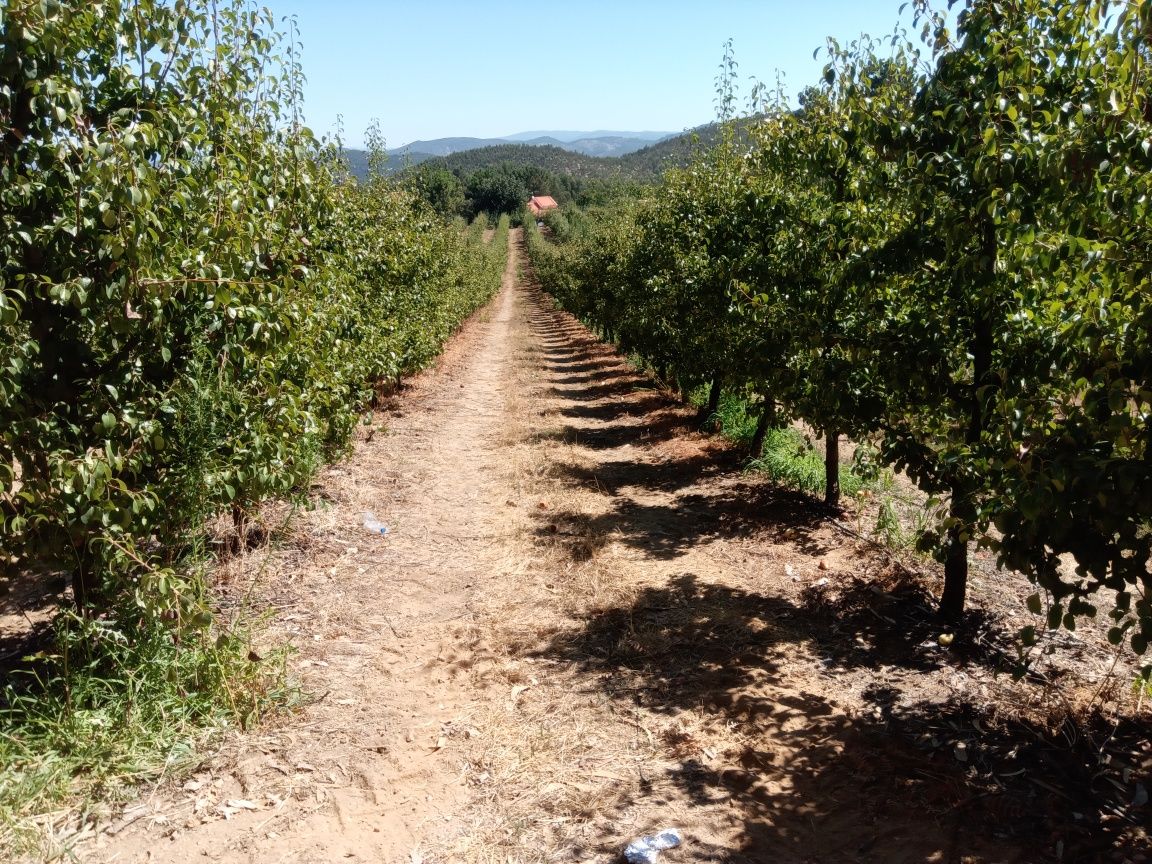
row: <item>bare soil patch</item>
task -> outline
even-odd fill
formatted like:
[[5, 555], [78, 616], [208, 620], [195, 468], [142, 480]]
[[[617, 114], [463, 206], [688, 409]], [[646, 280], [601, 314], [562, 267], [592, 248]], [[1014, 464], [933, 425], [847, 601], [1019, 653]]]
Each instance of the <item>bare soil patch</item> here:
[[[684, 830], [685, 846], [665, 854], [667, 862], [1025, 862], [1146, 860], [1152, 764], [1148, 709], [1133, 697], [1123, 676], [1104, 679], [1113, 656], [1089, 636], [1066, 641], [1032, 678], [1016, 682], [1003, 672], [1021, 592], [984, 565], [973, 582], [973, 621], [945, 648], [931, 605], [932, 577], [835, 527], [852, 519], [743, 472], [740, 452], [692, 429], [693, 415], [529, 285], [515, 285], [513, 257], [502, 296], [454, 341], [440, 366], [400, 394], [350, 460], [325, 472], [314, 493], [320, 508], [294, 518], [293, 544], [249, 558], [232, 576], [239, 589], [252, 581], [274, 619], [271, 634], [298, 646], [292, 661], [315, 701], [281, 726], [233, 743], [190, 779], [156, 790], [86, 854], [95, 862], [140, 860], [466, 862], [616, 861], [629, 839], [671, 824]], [[360, 528], [361, 511], [372, 510], [393, 529], [383, 538]]]
[[50, 634], [52, 620], [63, 597], [67, 592], [64, 574], [21, 572], [18, 578], [9, 579], [0, 577], [0, 671], [6, 674], [12, 669], [21, 668], [20, 658], [39, 649]]

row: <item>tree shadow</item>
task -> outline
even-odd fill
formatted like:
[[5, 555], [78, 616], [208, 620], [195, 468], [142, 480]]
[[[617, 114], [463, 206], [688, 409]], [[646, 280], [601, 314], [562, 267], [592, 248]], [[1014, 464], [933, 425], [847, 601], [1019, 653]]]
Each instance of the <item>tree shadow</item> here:
[[[659, 410], [669, 407], [669, 399], [663, 395], [650, 390], [641, 392], [646, 394], [633, 399], [614, 401], [603, 404], [591, 405], [582, 404], [569, 406], [560, 410], [561, 416], [605, 422], [609, 422], [625, 418], [634, 418], [648, 416]], [[631, 385], [632, 392], [637, 392], [635, 386]]]
[[587, 373], [600, 371], [606, 367], [604, 363], [598, 360], [591, 361], [583, 359], [579, 356], [575, 356], [570, 360], [547, 359], [546, 363], [548, 367], [546, 371], [553, 371], [568, 374]]
[[4, 593], [0, 594], [0, 674], [8, 678], [14, 670], [28, 668], [24, 657], [42, 650], [51, 642], [55, 617], [65, 600], [65, 573], [45, 572], [22, 572], [4, 585]]
[[614, 425], [605, 427], [566, 425], [555, 431], [539, 433], [538, 440], [552, 439], [566, 444], [579, 446], [594, 450], [616, 449], [627, 446], [644, 447], [677, 437], [685, 431], [687, 422], [682, 414], [665, 413], [645, 422], [627, 425]]
[[614, 397], [622, 397], [638, 393], [649, 395], [652, 391], [648, 388], [640, 387], [640, 382], [635, 380], [621, 379], [600, 384], [571, 387], [552, 387], [553, 394], [562, 399], [574, 402], [595, 402]]
[[[613, 541], [642, 551], [655, 560], [670, 560], [685, 554], [697, 545], [724, 538], [742, 538], [756, 533], [768, 539], [782, 539], [786, 530], [791, 544], [802, 553], [815, 556], [826, 554], [828, 547], [816, 534], [826, 518], [824, 507], [803, 494], [786, 489], [733, 481], [702, 494], [682, 494], [662, 501], [642, 501], [618, 495], [613, 496], [610, 511], [595, 515], [569, 510], [550, 510], [535, 513], [537, 537], [567, 541], [578, 559], [585, 560], [591, 552]], [[680, 482], [681, 459], [650, 466], [652, 473], [644, 479], [650, 489], [657, 489], [664, 483], [670, 491]], [[572, 477], [574, 482], [596, 481], [594, 472], [588, 478]], [[702, 460], [696, 470], [708, 471]], [[558, 470], [568, 472], [571, 468], [563, 465]]]
[[980, 609], [970, 609], [965, 613], [964, 626], [948, 634], [951, 638], [946, 648], [939, 640], [941, 634], [952, 629], [943, 626], [932, 594], [911, 575], [898, 573], [886, 583], [875, 579], [824, 579], [806, 588], [802, 594], [803, 611], [808, 619], [824, 624], [823, 636], [816, 641], [830, 668], [848, 668], [892, 666], [933, 672], [945, 665], [974, 664], [1006, 673], [1012, 672], [1012, 665], [1008, 660], [1013, 649], [1011, 642], [992, 614]]
[[634, 383], [638, 389], [655, 389], [655, 385], [647, 379], [639, 376], [634, 372], [626, 370], [606, 369], [593, 373], [577, 374], [551, 378], [549, 383], [557, 387], [575, 386], [589, 384], [602, 384], [614, 381], [628, 381]]
[[[689, 572], [639, 592], [629, 603], [596, 611], [534, 652], [538, 659], [570, 664], [588, 675], [607, 698], [629, 710], [643, 709], [649, 733], [671, 759], [656, 762], [638, 790], [596, 821], [592, 846], [606, 854], [617, 853], [625, 840], [618, 828], [622, 815], [636, 806], [665, 809], [675, 803], [692, 805], [695, 821], [716, 826], [707, 836], [689, 837], [675, 861], [788, 862], [1020, 862], [1113, 860], [1115, 850], [1137, 851], [1148, 806], [1132, 806], [1133, 767], [1146, 779], [1152, 767], [1146, 734], [1135, 722], [1113, 728], [1101, 720], [1084, 726], [1047, 725], [1001, 713], [966, 697], [935, 701], [873, 681], [861, 694], [864, 713], [836, 697], [836, 670], [824, 670], [825, 681], [797, 678], [796, 656], [826, 651], [831, 639], [846, 657], [853, 627], [844, 625], [833, 636], [790, 601], [703, 581]], [[696, 739], [691, 723], [728, 729], [735, 744], [718, 754]], [[1111, 763], [1101, 761], [1101, 741], [1108, 741]]]
[[643, 461], [632, 459], [616, 459], [600, 462], [591, 467], [581, 464], [557, 463], [555, 474], [575, 484], [596, 489], [606, 494], [615, 496], [630, 488], [651, 491], [674, 492], [710, 478], [722, 477], [740, 468], [741, 456], [730, 449], [708, 449], [696, 454], [668, 461]]

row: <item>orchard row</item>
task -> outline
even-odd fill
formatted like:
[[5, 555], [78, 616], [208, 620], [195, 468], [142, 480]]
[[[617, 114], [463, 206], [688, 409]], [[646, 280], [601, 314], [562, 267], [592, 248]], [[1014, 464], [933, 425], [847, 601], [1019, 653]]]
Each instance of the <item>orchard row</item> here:
[[321, 144], [300, 124], [301, 72], [295, 35], [279, 33], [270, 14], [243, 2], [196, 0], [112, 2], [13, 0], [0, 10], [0, 543], [10, 573], [46, 568], [70, 572], [78, 604], [91, 611], [119, 608], [126, 619], [207, 623], [201, 590], [180, 564], [202, 544], [206, 519], [229, 512], [241, 527], [261, 500], [304, 492], [317, 465], [347, 445], [376, 388], [430, 362], [455, 327], [499, 288], [506, 232], [484, 245], [482, 227], [447, 224], [414, 196], [378, 178], [360, 185], [348, 179], [334, 147]]
[[[940, 516], [924, 539], [945, 564], [941, 612], [955, 620], [964, 609], [969, 547], [974, 541], [996, 550], [1006, 579], [1020, 572], [1040, 587], [1029, 603], [1055, 629], [1106, 606], [1114, 621], [1108, 637], [1143, 654], [1152, 635], [1152, 448], [1152, 121], [1149, 65], [1152, 4], [1073, 0], [968, 0], [955, 19], [955, 34], [924, 6], [915, 10], [928, 47], [922, 51], [903, 39], [830, 45], [822, 82], [804, 91], [795, 110], [771, 94], [750, 117], [731, 118], [732, 75], [721, 75], [718, 91], [726, 140], [687, 169], [671, 171], [651, 199], [566, 221], [551, 243], [529, 230], [529, 242], [541, 281], [562, 303], [667, 376], [755, 393], [769, 424], [802, 418], [835, 445], [841, 435], [874, 446], [887, 466], [904, 473], [929, 495]], [[834, 471], [829, 471], [828, 500], [837, 499]]]

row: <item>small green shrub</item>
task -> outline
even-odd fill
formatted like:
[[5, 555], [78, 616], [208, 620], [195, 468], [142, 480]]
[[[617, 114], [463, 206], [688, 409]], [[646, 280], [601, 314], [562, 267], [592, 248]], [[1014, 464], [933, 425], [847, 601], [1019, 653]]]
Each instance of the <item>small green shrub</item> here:
[[[814, 495], [823, 495], [825, 483], [824, 462], [823, 454], [817, 452], [799, 431], [791, 427], [770, 429], [765, 438], [762, 455], [749, 463], [748, 469], [766, 474], [777, 483]], [[840, 481], [842, 493], [849, 496], [855, 495], [865, 487], [864, 481], [848, 467], [840, 466]]]

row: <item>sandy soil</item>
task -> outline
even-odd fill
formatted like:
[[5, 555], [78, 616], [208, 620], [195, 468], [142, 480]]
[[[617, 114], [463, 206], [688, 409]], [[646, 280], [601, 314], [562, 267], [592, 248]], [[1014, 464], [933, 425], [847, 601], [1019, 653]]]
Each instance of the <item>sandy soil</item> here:
[[[946, 648], [930, 609], [931, 573], [917, 573], [843, 529], [852, 520], [742, 472], [740, 453], [691, 429], [691, 415], [517, 276], [520, 237], [516, 233], [501, 295], [456, 337], [438, 366], [412, 383], [364, 435], [351, 458], [318, 478], [315, 510], [297, 515], [286, 541], [231, 568], [222, 590], [259, 596], [272, 615], [268, 637], [297, 647], [290, 662], [312, 702], [272, 727], [230, 742], [192, 775], [153, 788], [77, 854], [93, 862], [218, 860], [224, 862], [615, 862], [628, 839], [667, 825], [682, 829], [685, 843], [666, 862], [951, 862], [1144, 861], [1152, 771], [1147, 710], [1105, 675], [1114, 657], [1093, 641], [1063, 646], [1065, 659], [1018, 683], [1000, 672], [1016, 622], [995, 575], [978, 569], [972, 598], [986, 609]], [[1067, 711], [1083, 690], [1103, 709], [1091, 715]], [[391, 526], [382, 538], [360, 527], [366, 509]], [[1066, 687], [1058, 676], [1074, 665], [1079, 685]]]

